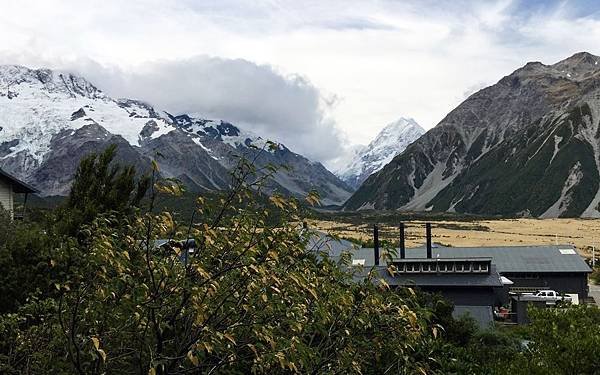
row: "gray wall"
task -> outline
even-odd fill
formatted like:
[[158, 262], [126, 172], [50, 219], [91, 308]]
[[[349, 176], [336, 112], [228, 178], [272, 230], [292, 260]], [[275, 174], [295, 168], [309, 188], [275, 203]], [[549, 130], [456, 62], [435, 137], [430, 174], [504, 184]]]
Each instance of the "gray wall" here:
[[557, 273], [528, 275], [512, 274], [506, 273], [505, 276], [515, 283], [512, 287], [526, 287], [542, 289], [551, 289], [561, 293], [569, 293], [571, 294], [578, 293], [580, 300], [587, 298], [588, 292], [587, 273]]
[[14, 202], [13, 201], [12, 186], [4, 180], [0, 179], [0, 204], [4, 209], [12, 212], [14, 208], [13, 207]]
[[497, 298], [493, 287], [470, 287], [419, 287], [424, 291], [432, 293], [438, 293], [456, 305], [469, 306], [494, 306]]

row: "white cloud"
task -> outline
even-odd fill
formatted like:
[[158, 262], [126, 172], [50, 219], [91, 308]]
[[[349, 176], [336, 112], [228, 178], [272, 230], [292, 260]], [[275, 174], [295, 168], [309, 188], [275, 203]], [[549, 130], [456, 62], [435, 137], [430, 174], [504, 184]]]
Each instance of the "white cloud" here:
[[293, 150], [297, 150], [314, 160], [326, 160], [336, 157], [342, 150], [342, 138], [334, 123], [325, 116], [331, 105], [331, 98], [323, 98], [319, 90], [305, 78], [297, 75], [283, 76], [268, 65], [260, 65], [241, 59], [227, 59], [204, 56], [174, 61], [163, 61], [148, 63], [125, 72], [112, 69], [98, 69], [93, 66], [84, 74], [99, 82], [106, 82], [108, 91], [111, 95], [121, 97], [140, 97], [174, 114], [188, 113], [209, 118], [223, 119], [239, 125], [258, 134], [282, 142]]
[[[338, 152], [346, 137], [353, 143], [368, 143], [384, 125], [401, 116], [413, 117], [426, 128], [431, 128], [464, 98], [465, 93], [494, 82], [530, 60], [552, 63], [583, 49], [599, 55], [600, 23], [597, 16], [598, 5], [588, 1], [552, 2], [514, 1], [375, 1], [343, 0], [317, 1], [267, 0], [250, 2], [229, 0], [211, 1], [108, 0], [100, 1], [0, 1], [0, 53], [12, 62], [74, 68], [81, 71], [100, 72], [109, 69], [99, 86], [158, 103], [177, 110], [194, 110], [248, 124], [312, 157], [326, 162]], [[164, 85], [163, 92], [155, 90], [157, 84]], [[336, 97], [334, 106], [324, 103]]]

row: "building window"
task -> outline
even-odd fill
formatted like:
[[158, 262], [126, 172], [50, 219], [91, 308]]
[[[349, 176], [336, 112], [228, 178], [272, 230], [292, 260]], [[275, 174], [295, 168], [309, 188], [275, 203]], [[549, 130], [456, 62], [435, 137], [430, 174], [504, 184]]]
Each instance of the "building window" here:
[[422, 271], [425, 272], [436, 272], [436, 265], [433, 263], [423, 263], [422, 266]]
[[406, 263], [406, 272], [419, 272], [420, 270], [420, 264], [416, 263]]
[[455, 268], [456, 272], [470, 272], [470, 263], [464, 262], [458, 262], [456, 263], [455, 264]]
[[474, 263], [473, 264], [473, 271], [476, 272], [487, 272], [488, 270], [488, 264], [486, 263], [480, 262], [476, 262]]

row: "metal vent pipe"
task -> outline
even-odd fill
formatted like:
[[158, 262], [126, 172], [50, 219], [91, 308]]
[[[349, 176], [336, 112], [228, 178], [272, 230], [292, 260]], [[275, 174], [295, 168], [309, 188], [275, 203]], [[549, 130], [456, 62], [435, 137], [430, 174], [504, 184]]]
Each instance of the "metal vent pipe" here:
[[400, 241], [399, 245], [400, 251], [400, 257], [401, 259], [405, 259], [406, 258], [405, 247], [405, 227], [404, 223], [400, 223]]
[[426, 223], [426, 242], [427, 254], [427, 258], [430, 259], [432, 258], [432, 252], [431, 225], [430, 223]]
[[379, 256], [380, 258], [379, 251], [379, 241], [378, 226], [375, 224], [373, 227], [374, 248], [374, 263], [377, 267], [379, 264]]

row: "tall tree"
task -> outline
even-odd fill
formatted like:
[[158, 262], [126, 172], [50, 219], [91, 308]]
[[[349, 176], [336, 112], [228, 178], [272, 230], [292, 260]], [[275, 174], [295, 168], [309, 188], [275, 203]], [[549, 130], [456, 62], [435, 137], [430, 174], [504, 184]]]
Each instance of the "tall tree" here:
[[150, 186], [150, 178], [145, 175], [137, 178], [135, 166], [130, 165], [124, 166], [114, 161], [118, 147], [113, 144], [100, 153], [93, 153], [82, 159], [75, 174], [73, 184], [66, 205], [66, 212], [67, 232], [72, 234], [85, 224], [90, 224], [99, 214], [113, 211], [122, 214], [128, 215], [132, 213], [134, 208], [139, 206], [147, 191]]

